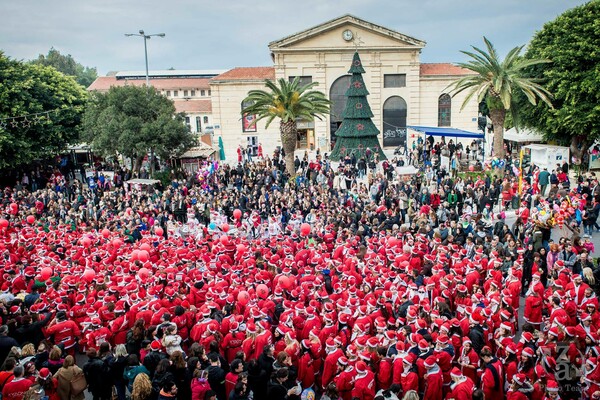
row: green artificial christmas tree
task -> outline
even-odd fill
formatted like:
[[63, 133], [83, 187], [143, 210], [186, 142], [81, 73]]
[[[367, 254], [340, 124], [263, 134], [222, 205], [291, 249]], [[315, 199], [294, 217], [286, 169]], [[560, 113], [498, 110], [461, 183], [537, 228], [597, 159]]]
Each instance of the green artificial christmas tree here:
[[333, 150], [330, 157], [334, 161], [338, 161], [348, 155], [355, 154], [357, 159], [364, 157], [367, 149], [371, 150], [371, 159], [375, 154], [379, 154], [379, 160], [387, 159], [381, 148], [378, 137], [379, 131], [372, 121], [373, 114], [366, 97], [369, 93], [365, 86], [362, 75], [365, 71], [363, 68], [358, 52], [354, 53], [351, 69], [347, 72], [352, 74], [351, 83], [345, 94], [347, 97], [347, 103], [342, 115], [343, 120], [341, 126], [335, 133], [337, 139]]

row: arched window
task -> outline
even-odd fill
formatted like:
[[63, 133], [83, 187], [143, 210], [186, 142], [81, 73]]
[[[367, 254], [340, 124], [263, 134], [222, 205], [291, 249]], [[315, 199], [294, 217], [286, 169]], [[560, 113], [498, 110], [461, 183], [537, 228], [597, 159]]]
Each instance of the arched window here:
[[406, 128], [407, 118], [407, 103], [401, 96], [392, 96], [386, 100], [383, 106], [383, 147], [394, 146], [406, 146], [406, 138], [407, 132]]
[[346, 106], [347, 98], [345, 94], [350, 85], [351, 79], [350, 75], [340, 77], [335, 80], [330, 89], [329, 98], [331, 100], [332, 104], [330, 108], [330, 139], [333, 143], [336, 139], [335, 133], [342, 123], [342, 114]]
[[447, 94], [442, 94], [438, 100], [438, 127], [451, 127], [451, 96]]

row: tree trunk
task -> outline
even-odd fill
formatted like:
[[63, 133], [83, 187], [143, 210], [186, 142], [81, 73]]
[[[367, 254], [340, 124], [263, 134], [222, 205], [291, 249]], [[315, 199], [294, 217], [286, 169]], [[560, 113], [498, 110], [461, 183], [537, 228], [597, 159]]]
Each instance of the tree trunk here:
[[296, 147], [297, 135], [297, 128], [296, 121], [291, 121], [283, 122], [283, 120], [280, 124], [280, 132], [282, 144], [283, 149], [285, 153], [286, 170], [290, 176], [295, 176], [294, 155]]
[[502, 159], [505, 157], [504, 146], [504, 126], [506, 114], [506, 110], [502, 108], [496, 109], [490, 109], [489, 115], [493, 125], [494, 142], [493, 143], [493, 157], [497, 157], [498, 159]]
[[585, 154], [588, 150], [592, 143], [588, 139], [586, 136], [579, 135], [571, 137], [570, 152], [571, 160], [566, 160], [570, 165], [573, 160], [572, 164], [580, 165], [583, 159]]
[[154, 150], [155, 149], [151, 148], [150, 163], [150, 178], [153, 178], [154, 176], [154, 172], [155, 168], [154, 163], [155, 165], [154, 154]]

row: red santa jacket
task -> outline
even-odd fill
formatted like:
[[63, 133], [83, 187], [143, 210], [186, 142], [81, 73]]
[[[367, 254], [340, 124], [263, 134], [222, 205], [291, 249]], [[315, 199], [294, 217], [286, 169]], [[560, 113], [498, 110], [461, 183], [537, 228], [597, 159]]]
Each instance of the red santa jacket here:
[[354, 382], [354, 387], [352, 390], [352, 398], [358, 398], [362, 400], [373, 400], [375, 396], [375, 378], [373, 372], [367, 371], [366, 375], [362, 377], [357, 376]]
[[324, 363], [322, 378], [322, 386], [325, 388], [334, 380], [337, 367], [337, 361], [340, 357], [344, 355], [343, 351], [339, 348], [326, 356]]
[[343, 400], [352, 400], [352, 394], [353, 384], [356, 373], [354, 367], [350, 366], [343, 371], [334, 379], [338, 392]]
[[474, 385], [473, 381], [469, 378], [465, 377], [463, 381], [458, 383], [453, 383], [451, 386], [451, 393], [446, 398], [457, 400], [471, 400], [474, 389]]
[[50, 336], [54, 335], [54, 343], [57, 345], [62, 343], [65, 349], [69, 349], [75, 345], [77, 339], [81, 334], [80, 330], [76, 323], [70, 320], [66, 320], [57, 323], [48, 327], [46, 331], [47, 335]]
[[436, 368], [435, 371], [431, 371], [426, 374], [424, 378], [425, 380], [425, 387], [424, 394], [423, 398], [429, 400], [442, 400], [443, 396], [442, 385], [443, 387], [443, 380], [442, 371], [438, 368]]
[[504, 380], [503, 367], [501, 361], [497, 359], [493, 359], [485, 368], [481, 378], [481, 386], [484, 393], [484, 397], [487, 399], [504, 398]]

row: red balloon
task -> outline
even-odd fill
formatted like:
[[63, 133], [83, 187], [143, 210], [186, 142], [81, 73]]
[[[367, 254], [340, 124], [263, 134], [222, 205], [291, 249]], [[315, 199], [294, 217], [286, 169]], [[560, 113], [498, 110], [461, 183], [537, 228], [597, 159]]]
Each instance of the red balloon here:
[[0, 228], [7, 228], [9, 225], [9, 221], [5, 219], [0, 219]]
[[94, 270], [89, 268], [88, 268], [84, 271], [83, 276], [83, 278], [86, 282], [91, 283], [94, 279], [96, 274]]
[[148, 251], [144, 250], [140, 250], [138, 254], [138, 257], [141, 262], [145, 262], [148, 261], [149, 257], [149, 255]]
[[140, 250], [143, 250], [147, 252], [150, 252], [152, 248], [151, 248], [150, 244], [146, 243], [144, 243], [140, 246]]
[[53, 273], [53, 271], [51, 267], [45, 267], [41, 269], [40, 274], [41, 279], [44, 281], [48, 280], [52, 275]]
[[396, 246], [398, 242], [398, 240], [397, 238], [392, 236], [388, 240], [388, 245], [391, 246]]
[[250, 296], [248, 292], [246, 291], [240, 291], [237, 297], [238, 301], [241, 305], [245, 305], [248, 303]]
[[242, 215], [242, 211], [238, 209], [235, 209], [233, 213], [234, 218], [238, 220], [240, 219]]
[[227, 235], [223, 235], [220, 237], [220, 241], [223, 245], [227, 245], [229, 242], [229, 237]]
[[147, 278], [150, 274], [150, 272], [147, 268], [141, 267], [138, 272], [138, 276], [142, 279], [143, 279]]
[[132, 211], [132, 209], [133, 208], [129, 207], [126, 209], [126, 213], [129, 215], [131, 215]]
[[131, 260], [133, 261], [138, 260], [140, 251], [138, 250], [133, 250], [131, 254]]
[[306, 223], [303, 223], [301, 226], [300, 230], [302, 235], [307, 237], [311, 230], [311, 228], [310, 224]]
[[473, 169], [475, 169], [473, 165], [470, 165], [469, 167], [469, 171], [471, 171], [471, 172], [475, 170]]
[[239, 244], [236, 246], [238, 253], [245, 253], [247, 249], [245, 245], [243, 244]]
[[110, 235], [110, 230], [105, 228], [105, 229], [102, 230], [102, 235], [104, 238], [108, 238]]
[[32, 215], [27, 216], [27, 219], [26, 219], [29, 224], [33, 224], [35, 221], [35, 217]]
[[112, 245], [115, 247], [120, 247], [122, 244], [121, 240], [117, 238], [115, 238], [114, 240], [113, 238]]
[[82, 245], [87, 248], [88, 247], [90, 246], [92, 242], [90, 238], [88, 237], [84, 237], [81, 242], [82, 242]]
[[161, 227], [157, 227], [156, 229], [155, 227], [155, 234], [158, 236], [163, 236], [164, 232], [162, 228]]
[[258, 286], [257, 284], [256, 290], [257, 296], [264, 299], [265, 298], [269, 295], [269, 291], [268, 287], [264, 284], [259, 284]]
[[281, 276], [278, 281], [280, 286], [284, 289], [288, 290], [289, 289], [292, 287], [292, 282], [290, 278], [286, 276]]
[[222, 231], [226, 233], [229, 231], [229, 224], [225, 223], [221, 226]]
[[10, 208], [14, 210], [14, 209], [18, 209], [18, 205], [15, 203], [11, 203], [10, 206]]

